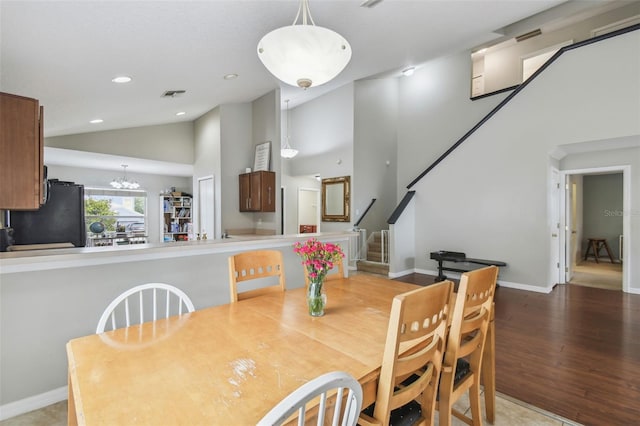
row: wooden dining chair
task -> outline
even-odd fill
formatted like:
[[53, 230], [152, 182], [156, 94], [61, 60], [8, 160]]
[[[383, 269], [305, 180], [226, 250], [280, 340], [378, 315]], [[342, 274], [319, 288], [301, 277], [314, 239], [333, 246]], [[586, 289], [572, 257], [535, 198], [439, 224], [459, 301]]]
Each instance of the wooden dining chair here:
[[431, 425], [434, 421], [435, 406], [438, 384], [445, 347], [450, 308], [454, 286], [450, 280], [438, 283], [396, 296], [393, 300], [376, 399], [372, 414], [362, 413], [358, 423], [364, 426], [377, 425], [387, 425], [394, 420], [392, 411], [415, 401], [419, 404], [419, 417], [415, 423]]
[[[307, 423], [307, 417], [317, 417], [313, 424], [324, 425], [327, 411], [333, 411], [331, 424], [335, 426], [339, 424], [343, 426], [356, 426], [361, 408], [363, 393], [360, 383], [348, 373], [340, 371], [336, 371], [324, 374], [308, 382], [301, 386], [286, 397], [266, 414], [256, 425], [261, 426], [273, 426], [282, 424], [297, 412], [297, 424], [301, 426]], [[316, 404], [319, 396], [319, 405], [317, 409], [310, 408], [310, 403]], [[346, 398], [343, 392], [347, 391]]]
[[[334, 267], [329, 271], [325, 277], [325, 281], [336, 280], [344, 278], [344, 271], [343, 260], [341, 256], [335, 263], [334, 261]], [[305, 284], [308, 288], [310, 282], [307, 268], [303, 265]]]
[[[487, 333], [492, 313], [494, 296], [498, 272], [498, 267], [493, 266], [462, 273], [451, 319], [451, 323], [442, 370], [440, 382], [438, 406], [439, 416], [439, 424], [446, 426], [451, 425], [453, 415], [472, 425], [482, 425], [482, 419], [480, 405], [480, 385], [482, 360]], [[453, 404], [468, 391], [471, 408], [471, 419], [453, 408]]]
[[[230, 302], [234, 303], [241, 300], [269, 293], [275, 291], [285, 291], [286, 287], [285, 281], [283, 257], [281, 252], [277, 250], [259, 250], [244, 252], [229, 257], [229, 270]], [[254, 283], [251, 289], [240, 292], [238, 287], [240, 283], [245, 284], [251, 280], [261, 280], [262, 284], [267, 283], [267, 285], [256, 288]], [[273, 284], [275, 276], [277, 283]]]
[[[114, 299], [107, 307], [100, 318], [95, 333], [103, 333], [110, 322], [111, 330], [121, 327], [128, 327], [133, 324], [141, 324], [147, 321], [153, 321], [163, 318], [167, 318], [173, 315], [180, 315], [184, 312], [193, 312], [195, 308], [189, 297], [181, 290], [171, 285], [162, 283], [149, 283], [136, 286], [124, 292]], [[137, 318], [136, 322], [133, 318]]]

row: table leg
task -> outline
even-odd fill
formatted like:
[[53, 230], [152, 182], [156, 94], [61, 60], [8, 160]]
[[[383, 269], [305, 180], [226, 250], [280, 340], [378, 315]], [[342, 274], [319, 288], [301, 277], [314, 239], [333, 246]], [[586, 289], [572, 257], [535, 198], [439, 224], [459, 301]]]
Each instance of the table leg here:
[[495, 399], [496, 395], [495, 378], [495, 325], [493, 317], [489, 324], [486, 339], [483, 357], [482, 368], [481, 374], [484, 387], [485, 405], [486, 416], [488, 423], [493, 424], [495, 420]]
[[76, 413], [72, 384], [70, 376], [68, 378], [68, 420], [67, 422], [68, 426], [77, 426], [78, 423]]

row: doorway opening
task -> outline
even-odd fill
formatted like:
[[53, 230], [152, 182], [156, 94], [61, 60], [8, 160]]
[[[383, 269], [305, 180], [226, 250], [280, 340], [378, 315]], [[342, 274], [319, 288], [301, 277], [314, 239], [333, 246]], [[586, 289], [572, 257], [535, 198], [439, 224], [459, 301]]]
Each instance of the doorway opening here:
[[561, 256], [561, 270], [564, 270], [564, 283], [629, 292], [629, 262], [624, 259], [624, 253], [630, 241], [624, 241], [624, 235], [629, 235], [629, 215], [623, 214], [631, 204], [630, 181], [630, 166], [615, 166], [609, 167], [563, 171], [561, 179], [564, 184], [565, 191], [561, 191], [560, 210], [561, 233], [563, 252]]
[[308, 188], [300, 187], [298, 190], [298, 233], [313, 233], [320, 232], [320, 190], [315, 188]]

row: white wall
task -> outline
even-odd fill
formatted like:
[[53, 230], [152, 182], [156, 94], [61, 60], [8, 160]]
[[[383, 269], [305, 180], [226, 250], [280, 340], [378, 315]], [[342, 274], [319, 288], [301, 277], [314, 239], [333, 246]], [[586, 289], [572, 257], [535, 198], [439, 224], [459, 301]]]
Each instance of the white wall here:
[[[469, 256], [506, 261], [508, 266], [501, 269], [500, 280], [524, 288], [545, 289], [549, 280], [549, 237], [547, 229], [547, 187], [549, 155], [558, 145], [635, 136], [640, 135], [640, 78], [639, 31], [568, 52], [557, 61], [476, 132], [442, 163], [416, 185], [416, 266], [425, 270], [435, 270], [434, 262], [427, 259], [427, 253], [436, 250], [465, 251]], [[408, 128], [418, 128], [422, 122], [434, 119], [409, 108], [403, 114], [410, 122]], [[632, 218], [631, 236], [634, 241], [630, 256], [639, 256], [640, 228], [637, 215]], [[464, 129], [459, 122], [460, 112], [450, 110], [450, 116], [440, 118], [445, 128], [452, 122]], [[401, 105], [416, 105], [412, 92], [405, 90], [401, 96]], [[402, 151], [398, 161], [411, 163], [417, 153]], [[637, 290], [640, 283], [632, 281], [640, 272], [639, 265], [633, 265], [630, 284]], [[635, 196], [630, 211], [639, 211], [640, 197]], [[638, 169], [633, 169], [632, 184], [638, 185]]]

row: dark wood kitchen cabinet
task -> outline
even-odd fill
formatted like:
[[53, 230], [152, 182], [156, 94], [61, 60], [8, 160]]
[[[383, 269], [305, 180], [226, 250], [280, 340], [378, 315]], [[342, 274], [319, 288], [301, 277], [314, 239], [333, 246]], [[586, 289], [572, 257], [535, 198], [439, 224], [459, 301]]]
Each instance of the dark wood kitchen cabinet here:
[[275, 212], [275, 172], [265, 171], [259, 171], [255, 172], [242, 174], [239, 176], [240, 196], [240, 201], [239, 206], [241, 212]]
[[0, 209], [15, 210], [37, 210], [43, 202], [43, 180], [43, 108], [36, 99], [29, 98], [0, 92]]

